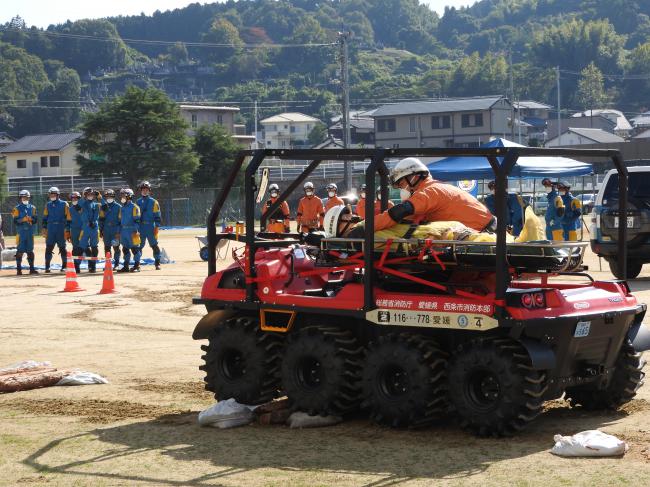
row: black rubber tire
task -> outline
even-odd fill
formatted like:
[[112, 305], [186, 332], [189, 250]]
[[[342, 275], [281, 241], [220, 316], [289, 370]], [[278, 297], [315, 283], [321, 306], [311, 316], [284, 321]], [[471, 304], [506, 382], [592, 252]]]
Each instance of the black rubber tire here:
[[370, 417], [375, 422], [394, 427], [423, 427], [449, 412], [446, 374], [447, 362], [446, 354], [440, 349], [434, 340], [422, 336], [407, 334], [390, 334], [369, 345], [362, 377], [364, 402], [362, 406], [370, 408]]
[[206, 246], [205, 246], [201, 248], [199, 252], [200, 257], [202, 260], [207, 262], [209, 259], [209, 248]]
[[578, 387], [566, 389], [566, 397], [572, 407], [580, 406], [587, 410], [595, 410], [616, 409], [634, 398], [638, 389], [643, 385], [645, 374], [642, 370], [645, 365], [645, 361], [628, 340], [623, 346], [617, 359], [615, 371], [608, 387], [600, 390], [587, 387]]
[[206, 373], [205, 379], [206, 389], [213, 392], [217, 400], [225, 400], [231, 398], [242, 404], [260, 404], [271, 400], [279, 394], [279, 374], [282, 352], [282, 339], [277, 335], [261, 331], [259, 327], [259, 321], [255, 318], [246, 316], [232, 317], [215, 328], [210, 335], [208, 345], [203, 345], [201, 349], [206, 352], [202, 357], [205, 363], [199, 368]]
[[448, 370], [450, 399], [459, 417], [461, 426], [479, 436], [509, 436], [521, 430], [541, 413], [545, 389], [545, 373], [532, 369], [530, 357], [522, 345], [509, 338], [488, 339], [467, 343], [453, 354]]
[[334, 327], [311, 326], [290, 334], [287, 342], [281, 367], [281, 377], [282, 389], [289, 399], [293, 410], [303, 411], [311, 415], [333, 415], [342, 416], [358, 410], [361, 400], [360, 376], [363, 357], [363, 349], [353, 334], [349, 331]]
[[[636, 260], [628, 260], [627, 265], [627, 274], [626, 279], [632, 279], [637, 278], [641, 272], [643, 265], [642, 261]], [[615, 258], [607, 260], [611, 271], [614, 276], [619, 279], [623, 279], [622, 273], [619, 269], [618, 262], [619, 261]]]

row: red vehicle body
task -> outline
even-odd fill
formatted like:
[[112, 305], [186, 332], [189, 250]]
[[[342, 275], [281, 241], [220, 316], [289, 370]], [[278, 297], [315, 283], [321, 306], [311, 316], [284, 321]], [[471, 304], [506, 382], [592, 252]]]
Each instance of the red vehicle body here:
[[[454, 411], [463, 426], [481, 435], [508, 435], [521, 429], [541, 412], [542, 401], [566, 395], [573, 404], [589, 408], [617, 407], [631, 399], [644, 380], [639, 352], [650, 348], [650, 333], [642, 323], [647, 308], [636, 301], [625, 281], [593, 281], [580, 265], [585, 244], [505, 245], [505, 228], [498, 227], [496, 245], [460, 251], [458, 242], [403, 242], [402, 252], [373, 250], [377, 242], [370, 231], [361, 243], [326, 238], [317, 246], [291, 233], [274, 240], [253, 231], [254, 172], [271, 150], [242, 154], [254, 156], [247, 170], [247, 229], [245, 246], [234, 252], [235, 262], [217, 273], [213, 251], [219, 238], [232, 238], [229, 234], [217, 234], [212, 225], [210, 273], [195, 303], [205, 305], [208, 313], [195, 328], [194, 339], [209, 339], [205, 356], [206, 387], [220, 399], [234, 397], [240, 402], [257, 403], [285, 393], [296, 408], [315, 414], [346, 414], [364, 407], [375, 421], [394, 426], [420, 426]], [[367, 191], [374, 195], [375, 171], [379, 172], [382, 191], [387, 190], [384, 156], [418, 155], [421, 151], [376, 151], [366, 174]], [[436, 155], [494, 155], [489, 150], [429, 150]], [[503, 164], [492, 165], [497, 177], [497, 200], [508, 169], [508, 155]], [[359, 158], [369, 151], [327, 151], [327, 158]], [[301, 156], [320, 163], [318, 151], [282, 151], [281, 157]], [[298, 178], [278, 200], [283, 200], [304, 179]], [[516, 256], [519, 252], [537, 252], [542, 257]], [[547, 154], [543, 149], [527, 150], [530, 155]], [[522, 150], [518, 148], [511, 158], [511, 168]], [[373, 229], [373, 216], [366, 219], [366, 229]], [[497, 213], [504, 211], [504, 205], [497, 205]], [[212, 211], [218, 215], [219, 200]], [[391, 240], [383, 248], [392, 249]]]

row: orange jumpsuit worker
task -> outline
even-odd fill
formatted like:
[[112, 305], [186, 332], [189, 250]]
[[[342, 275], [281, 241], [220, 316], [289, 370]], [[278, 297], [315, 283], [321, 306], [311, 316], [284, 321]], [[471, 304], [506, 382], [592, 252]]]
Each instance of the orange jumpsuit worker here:
[[[266, 231], [276, 233], [290, 233], [290, 210], [287, 202], [283, 201], [277, 210], [267, 218], [266, 225]], [[270, 199], [267, 200], [262, 210], [263, 216], [277, 200], [279, 196], [279, 187], [276, 183], [269, 186]]]
[[329, 183], [326, 187], [328, 194], [328, 198], [325, 204], [324, 210], [325, 214], [331, 207], [343, 205], [346, 203], [337, 195], [337, 185], [333, 183]]
[[[357, 204], [356, 213], [361, 219], [365, 219], [366, 184], [363, 184], [360, 188], [360, 198]], [[381, 188], [377, 188], [377, 197], [374, 203], [374, 214], [378, 216], [381, 212]], [[387, 209], [391, 208], [395, 205], [392, 201], [388, 200], [387, 205]]]
[[[393, 186], [400, 189], [400, 196], [403, 202], [382, 213], [375, 218], [375, 231], [389, 228], [405, 220], [417, 224], [438, 221], [457, 221], [477, 231], [493, 231], [496, 227], [496, 220], [485, 206], [468, 193], [457, 187], [443, 183], [432, 178], [427, 167], [419, 159], [410, 157], [401, 161], [391, 170], [390, 179]], [[358, 231], [356, 227], [352, 232]], [[361, 227], [359, 231], [364, 232]]]
[[296, 217], [298, 232], [307, 233], [312, 230], [316, 230], [322, 228], [323, 222], [324, 212], [322, 200], [314, 194], [314, 184], [308, 181], [303, 187], [305, 195], [299, 202]]

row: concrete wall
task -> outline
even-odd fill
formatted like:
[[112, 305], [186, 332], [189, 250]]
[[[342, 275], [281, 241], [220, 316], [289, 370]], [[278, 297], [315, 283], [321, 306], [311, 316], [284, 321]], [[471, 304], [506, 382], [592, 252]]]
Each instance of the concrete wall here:
[[[61, 151], [50, 151], [11, 153], [6, 153], [6, 165], [8, 177], [43, 176], [68, 175], [79, 175], [79, 169], [75, 159], [77, 152], [75, 144], [71, 144]], [[50, 156], [59, 156], [59, 167], [51, 167]], [[26, 168], [18, 168], [18, 160], [26, 160]], [[41, 157], [46, 157], [46, 167], [42, 167], [41, 162]]]
[[[181, 115], [190, 127], [189, 131], [191, 134], [195, 133], [196, 129], [205, 125], [209, 125], [217, 123], [223, 126], [229, 134], [235, 134], [234, 121], [234, 116], [235, 112], [227, 111], [200, 109], [181, 109], [180, 111]], [[197, 117], [193, 123], [193, 116]]]
[[[592, 144], [595, 142], [591, 139], [588, 139], [577, 134], [572, 132], [564, 133], [557, 137], [548, 141], [545, 145], [545, 147], [575, 146], [587, 144]], [[596, 145], [602, 145], [601, 143]]]

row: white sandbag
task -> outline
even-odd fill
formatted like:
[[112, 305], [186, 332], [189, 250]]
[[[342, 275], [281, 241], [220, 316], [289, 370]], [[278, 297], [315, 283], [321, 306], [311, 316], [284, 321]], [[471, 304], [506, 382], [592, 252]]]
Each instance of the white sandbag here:
[[233, 397], [227, 400], [218, 402], [209, 408], [199, 413], [198, 418], [199, 425], [217, 427], [223, 429], [231, 428], [248, 424], [252, 422], [254, 418], [253, 410], [258, 406], [245, 405], [237, 403]]
[[321, 415], [311, 416], [304, 412], [297, 411], [291, 414], [288, 419], [287, 422], [290, 428], [309, 428], [330, 426], [335, 425], [341, 422], [343, 418], [336, 416], [319, 416]]
[[587, 430], [571, 436], [554, 435], [555, 444], [550, 453], [560, 456], [571, 457], [621, 456], [625, 454], [629, 447], [625, 442], [611, 435], [606, 434], [598, 430]]
[[73, 386], [82, 385], [103, 384], [107, 384], [108, 380], [101, 376], [97, 374], [90, 372], [76, 371], [64, 377], [55, 385], [60, 386]]
[[164, 264], [169, 264], [172, 262], [165, 249], [166, 248], [162, 248], [160, 258], [161, 263]]

